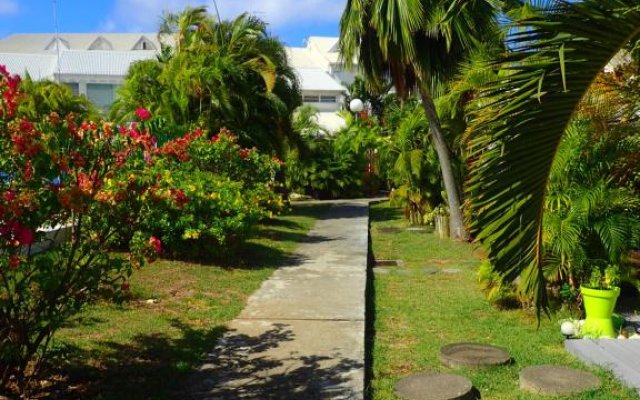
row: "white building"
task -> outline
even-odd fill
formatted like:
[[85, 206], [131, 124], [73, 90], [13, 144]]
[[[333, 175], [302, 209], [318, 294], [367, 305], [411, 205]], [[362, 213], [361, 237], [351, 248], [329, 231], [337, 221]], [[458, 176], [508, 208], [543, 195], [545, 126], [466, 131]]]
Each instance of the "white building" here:
[[[16, 34], [0, 40], [0, 64], [5, 65], [10, 72], [21, 74], [27, 73], [35, 80], [45, 79], [54, 80], [67, 84], [75, 93], [83, 95], [103, 109], [107, 109], [113, 102], [117, 94], [117, 89], [125, 79], [130, 65], [137, 61], [156, 58], [160, 49], [160, 44], [155, 33], [93, 33], [69, 34], [65, 33], [57, 36], [53, 34]], [[291, 64], [296, 70], [300, 80], [303, 102], [318, 109], [320, 124], [332, 132], [344, 125], [344, 121], [335, 113], [342, 108], [346, 91], [345, 84], [352, 83], [355, 74], [343, 70], [339, 61], [338, 37], [309, 37], [305, 47], [290, 47], [286, 49]]]

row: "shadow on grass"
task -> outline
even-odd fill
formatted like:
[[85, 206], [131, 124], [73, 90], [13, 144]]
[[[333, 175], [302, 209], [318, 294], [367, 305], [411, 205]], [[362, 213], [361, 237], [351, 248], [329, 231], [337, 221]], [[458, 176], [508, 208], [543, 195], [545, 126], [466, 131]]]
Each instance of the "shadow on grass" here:
[[56, 383], [47, 389], [43, 396], [52, 399], [82, 399], [121, 400], [165, 399], [176, 398], [175, 394], [181, 389], [185, 379], [201, 361], [203, 356], [226, 330], [222, 325], [207, 329], [194, 329], [174, 319], [172, 326], [181, 332], [179, 338], [171, 338], [163, 334], [139, 335], [126, 345], [109, 341], [100, 342], [101, 351], [88, 351], [67, 345], [53, 350], [51, 364], [58, 366], [51, 371], [56, 378]]
[[295, 335], [287, 324], [282, 323], [273, 325], [260, 334], [252, 335], [243, 334], [232, 331], [228, 332], [208, 356], [205, 364], [192, 376], [185, 392], [177, 397], [183, 399], [272, 399], [307, 400], [337, 398], [354, 398], [358, 395], [344, 383], [350, 380], [350, 373], [362, 367], [361, 362], [335, 353], [332, 357], [320, 356], [305, 356], [293, 351], [286, 357], [270, 357], [269, 351], [276, 351], [285, 343], [294, 340]]
[[385, 222], [398, 220], [404, 217], [401, 209], [392, 207], [378, 206], [375, 210], [370, 213], [370, 220], [373, 222]]

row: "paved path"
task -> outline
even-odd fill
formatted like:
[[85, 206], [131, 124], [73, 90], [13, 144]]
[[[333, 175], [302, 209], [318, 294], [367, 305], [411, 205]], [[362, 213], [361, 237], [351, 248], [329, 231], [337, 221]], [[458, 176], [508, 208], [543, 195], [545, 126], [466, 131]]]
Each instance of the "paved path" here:
[[320, 218], [304, 242], [299, 247], [292, 262], [276, 271], [249, 300], [241, 315], [229, 325], [230, 330], [221, 340], [197, 375], [190, 389], [192, 399], [360, 399], [364, 398], [365, 318], [365, 293], [367, 270], [368, 238], [368, 202], [364, 201], [334, 202], [325, 216]]
[[610, 370], [622, 381], [630, 387], [635, 388], [640, 394], [640, 340], [628, 339], [624, 340], [604, 339], [596, 340], [592, 339], [565, 340], [565, 348], [574, 355], [589, 364], [595, 364]]

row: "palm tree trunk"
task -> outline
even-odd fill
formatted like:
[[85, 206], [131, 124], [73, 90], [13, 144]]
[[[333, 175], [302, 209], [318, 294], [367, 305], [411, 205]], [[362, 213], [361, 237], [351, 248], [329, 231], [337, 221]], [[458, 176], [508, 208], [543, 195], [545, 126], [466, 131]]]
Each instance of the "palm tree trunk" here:
[[442, 175], [448, 202], [450, 217], [450, 235], [452, 239], [461, 240], [466, 240], [468, 236], [465, 227], [462, 213], [459, 186], [453, 171], [450, 149], [444, 137], [441, 125], [433, 99], [428, 89], [420, 82], [418, 86], [422, 100], [422, 104], [429, 122], [430, 130], [439, 160]]

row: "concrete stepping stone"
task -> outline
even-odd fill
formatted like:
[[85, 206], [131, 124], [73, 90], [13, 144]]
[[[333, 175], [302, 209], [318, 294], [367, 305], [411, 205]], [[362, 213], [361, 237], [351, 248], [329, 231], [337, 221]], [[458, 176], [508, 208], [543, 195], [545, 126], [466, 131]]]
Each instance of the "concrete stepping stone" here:
[[377, 259], [379, 260], [375, 260], [374, 265], [376, 268], [381, 267], [404, 267], [405, 265], [403, 260], [395, 259]]
[[456, 343], [442, 347], [440, 351], [440, 360], [444, 365], [452, 368], [465, 367], [472, 367], [476, 368], [481, 367], [505, 365], [511, 361], [511, 356], [505, 349], [498, 347], [489, 345], [473, 343]]
[[521, 371], [519, 379], [521, 389], [537, 394], [553, 396], [560, 395], [568, 395], [577, 394], [592, 390], [598, 389], [601, 385], [600, 379], [591, 373], [562, 366], [544, 365], [525, 368]]
[[429, 275], [434, 275], [440, 272], [438, 269], [434, 268], [424, 268], [421, 270], [424, 274]]
[[446, 274], [458, 274], [462, 272], [462, 270], [458, 268], [447, 268], [442, 270], [442, 272]]
[[444, 373], [419, 373], [400, 380], [395, 387], [395, 392], [398, 397], [407, 400], [471, 400], [477, 398], [471, 381], [465, 377], [457, 375]]
[[378, 227], [377, 230], [378, 232], [385, 233], [398, 233], [402, 231], [402, 229], [398, 227]]

